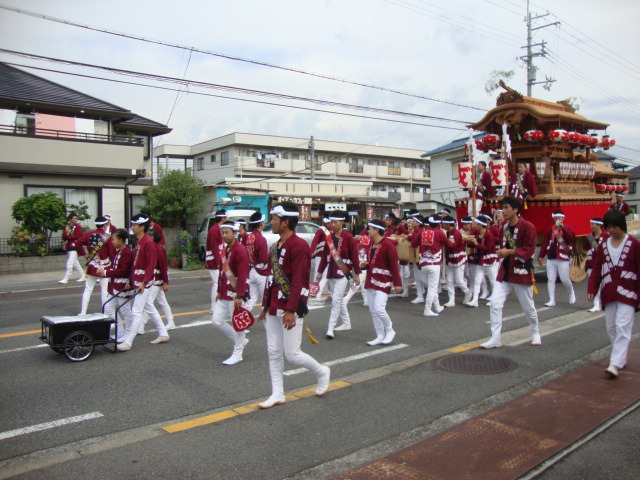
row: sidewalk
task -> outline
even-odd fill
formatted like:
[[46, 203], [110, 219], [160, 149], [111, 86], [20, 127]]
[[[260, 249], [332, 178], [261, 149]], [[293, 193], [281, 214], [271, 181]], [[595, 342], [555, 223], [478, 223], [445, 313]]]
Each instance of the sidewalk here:
[[[335, 478], [342, 480], [397, 479], [433, 479], [446, 480], [475, 479], [508, 480], [520, 478], [533, 478], [541, 474], [543, 478], [619, 479], [636, 478], [640, 469], [640, 458], [632, 452], [637, 448], [639, 415], [624, 417], [640, 405], [640, 341], [631, 343], [627, 365], [616, 380], [609, 379], [603, 371], [608, 363], [608, 357], [563, 376], [533, 391], [402, 450]], [[576, 465], [564, 469], [571, 471], [589, 460], [605, 467], [600, 473], [596, 468], [588, 467], [578, 475], [573, 470], [570, 477], [562, 473], [542, 472], [553, 463], [545, 464], [549, 459], [581, 447], [585, 439], [590, 440], [588, 453], [576, 452], [566, 460]], [[611, 419], [630, 423], [630, 427], [606, 433], [610, 438], [602, 438], [599, 431], [614, 423]], [[625, 445], [632, 450], [620, 459], [615, 457], [621, 453], [605, 447], [618, 435], [617, 444]], [[593, 458], [590, 451], [609, 452], [606, 456]], [[627, 436], [629, 430], [636, 432], [635, 438]]]

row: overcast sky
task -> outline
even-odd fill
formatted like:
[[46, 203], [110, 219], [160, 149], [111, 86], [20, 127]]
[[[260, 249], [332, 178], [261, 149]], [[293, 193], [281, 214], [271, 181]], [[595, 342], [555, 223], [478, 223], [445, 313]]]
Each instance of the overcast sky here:
[[[0, 4], [94, 27], [347, 80], [413, 95], [404, 95], [140, 41], [79, 28], [0, 9], [0, 48], [158, 75], [437, 117], [474, 123], [495, 105], [496, 92], [489, 97], [483, 87], [493, 69], [515, 69], [510, 86], [526, 94], [524, 63], [518, 59], [526, 42], [525, 0], [294, 0], [172, 1], [0, 0]], [[140, 115], [170, 126], [174, 131], [159, 141], [170, 144], [195, 144], [233, 131], [320, 139], [418, 149], [427, 151], [466, 135], [464, 124], [344, 109], [289, 100], [266, 98], [191, 86], [189, 91], [427, 124], [435, 126], [410, 125], [182, 93], [151, 88], [32, 70], [28, 71], [128, 109]], [[580, 113], [590, 119], [611, 124], [608, 132], [621, 147], [609, 152], [636, 165], [640, 162], [640, 139], [635, 130], [640, 124], [640, 31], [636, 24], [640, 16], [640, 3], [636, 0], [601, 1], [587, 0], [537, 0], [530, 5], [533, 15], [551, 14], [534, 22], [537, 27], [559, 21], [562, 25], [535, 30], [534, 43], [546, 41], [550, 58], [536, 58], [539, 81], [547, 75], [557, 80], [549, 92], [535, 85], [532, 96], [554, 101], [577, 96], [581, 101]], [[175, 84], [110, 74], [100, 71], [35, 60], [0, 52], [3, 61], [177, 89]]]

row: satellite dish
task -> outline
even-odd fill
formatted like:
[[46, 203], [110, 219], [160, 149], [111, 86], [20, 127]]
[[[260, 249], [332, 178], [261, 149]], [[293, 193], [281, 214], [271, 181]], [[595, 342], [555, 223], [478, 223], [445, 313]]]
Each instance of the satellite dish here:
[[242, 196], [235, 196], [232, 198], [233, 202], [237, 202], [236, 203], [240, 202], [242, 198], [240, 197]]

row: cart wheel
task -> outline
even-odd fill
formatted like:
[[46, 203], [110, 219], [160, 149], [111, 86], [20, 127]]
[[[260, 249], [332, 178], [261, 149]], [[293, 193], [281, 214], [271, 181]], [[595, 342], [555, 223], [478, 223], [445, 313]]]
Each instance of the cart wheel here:
[[64, 341], [64, 354], [70, 361], [77, 362], [86, 360], [92, 353], [94, 349], [94, 340], [90, 333], [83, 331], [76, 331], [69, 334]]

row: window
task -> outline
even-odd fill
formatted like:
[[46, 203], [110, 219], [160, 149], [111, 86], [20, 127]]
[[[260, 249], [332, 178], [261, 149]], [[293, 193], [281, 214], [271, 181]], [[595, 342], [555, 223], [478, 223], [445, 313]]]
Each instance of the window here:
[[200, 171], [203, 170], [204, 170], [204, 157], [200, 157], [196, 159], [196, 170]]
[[458, 167], [460, 163], [459, 161], [457, 162], [452, 162], [451, 165], [452, 170], [451, 172], [453, 181], [459, 178], [458, 173]]
[[229, 165], [229, 152], [227, 151], [223, 152], [221, 152], [220, 160], [222, 166]]
[[350, 159], [349, 172], [352, 173], [363, 173], [363, 171], [364, 159], [355, 158], [351, 158], [353, 159]]
[[216, 161], [216, 154], [212, 154], [211, 156], [210, 154], [210, 163], [215, 163]]
[[294, 160], [299, 160], [299, 154], [295, 153], [292, 153], [291, 157], [293, 161]]
[[629, 185], [629, 189], [628, 193], [631, 194], [635, 194], [636, 192], [636, 182], [630, 182]]
[[239, 156], [244, 157], [256, 157], [257, 153], [255, 150], [245, 149], [240, 149], [239, 152]]
[[401, 173], [400, 162], [398, 161], [389, 161], [388, 166], [388, 175], [400, 175]]
[[58, 195], [65, 203], [79, 205], [82, 200], [88, 207], [89, 220], [84, 221], [85, 223], [93, 225], [93, 221], [98, 215], [99, 204], [98, 195], [98, 189], [86, 188], [71, 188], [51, 187], [27, 186], [26, 191], [27, 196], [28, 196], [49, 191]]

